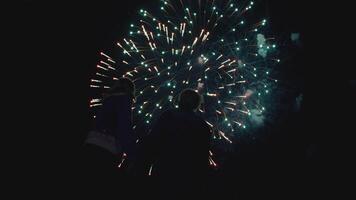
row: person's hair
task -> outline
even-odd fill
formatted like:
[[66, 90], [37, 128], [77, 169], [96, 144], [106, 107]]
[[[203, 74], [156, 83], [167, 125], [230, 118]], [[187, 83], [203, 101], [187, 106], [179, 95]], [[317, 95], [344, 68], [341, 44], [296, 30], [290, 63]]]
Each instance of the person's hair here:
[[135, 95], [135, 85], [131, 79], [127, 78], [119, 78], [111, 89], [107, 92], [110, 96], [112, 94], [123, 93], [132, 96], [134, 99]]
[[202, 101], [200, 94], [198, 94], [195, 90], [191, 89], [186, 89], [182, 91], [179, 97], [179, 108], [183, 109], [184, 110], [190, 110], [194, 111], [199, 108], [200, 105]]

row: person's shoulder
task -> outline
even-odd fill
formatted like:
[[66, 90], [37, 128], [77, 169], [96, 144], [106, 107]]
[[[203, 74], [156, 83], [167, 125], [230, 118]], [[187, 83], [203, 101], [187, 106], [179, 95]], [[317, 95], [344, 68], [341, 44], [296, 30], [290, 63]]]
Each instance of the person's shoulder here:
[[118, 94], [113, 94], [109, 96], [107, 96], [104, 100], [104, 102], [128, 102], [132, 101], [132, 100], [129, 95], [121, 93], [116, 93]]
[[210, 131], [210, 127], [206, 121], [203, 117], [197, 114], [195, 114], [196, 120], [199, 124], [200, 126], [206, 129], [209, 129]]
[[191, 119], [192, 117], [186, 113], [182, 111], [179, 109], [169, 109], [165, 111], [164, 111], [161, 116], [160, 118], [162, 119], [169, 120], [173, 120], [177, 122], [182, 121], [184, 119]]

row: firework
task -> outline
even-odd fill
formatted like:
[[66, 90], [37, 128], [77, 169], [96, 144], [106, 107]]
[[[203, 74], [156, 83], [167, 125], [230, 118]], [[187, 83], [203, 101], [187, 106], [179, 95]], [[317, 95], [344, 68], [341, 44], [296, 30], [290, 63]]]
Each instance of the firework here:
[[277, 48], [276, 41], [268, 33], [268, 22], [264, 17], [255, 16], [253, 10], [255, 5], [253, 1], [219, 0], [164, 0], [159, 7], [151, 12], [144, 9], [139, 10], [137, 20], [128, 27], [128, 35], [116, 43], [117, 47], [120, 51], [120, 55], [111, 55], [101, 52], [101, 60], [97, 66], [97, 72], [92, 80], [91, 87], [96, 91], [90, 106], [95, 110], [100, 104], [100, 93], [109, 88], [118, 77], [127, 77], [133, 80], [137, 87], [137, 102], [133, 108], [135, 123], [135, 128], [149, 127], [161, 113], [168, 109], [177, 108], [177, 98], [181, 91], [187, 88], [194, 88], [204, 97], [204, 103], [199, 111], [213, 131], [215, 140], [223, 140], [229, 143], [246, 129], [254, 124], [253, 122], [263, 123], [263, 115], [268, 107], [265, 102], [277, 81], [270, 76], [274, 66], [280, 62], [277, 56]]

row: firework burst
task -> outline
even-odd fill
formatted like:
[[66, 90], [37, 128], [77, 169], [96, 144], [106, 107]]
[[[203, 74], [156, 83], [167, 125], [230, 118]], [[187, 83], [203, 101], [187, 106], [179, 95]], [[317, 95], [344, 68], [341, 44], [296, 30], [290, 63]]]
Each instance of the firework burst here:
[[[184, 88], [195, 88], [204, 98], [204, 103], [199, 111], [213, 131], [215, 140], [223, 140], [228, 143], [232, 143], [234, 138], [241, 134], [256, 121], [260, 122], [264, 119], [263, 115], [268, 107], [263, 99], [269, 98], [270, 93], [277, 81], [270, 76], [274, 66], [281, 61], [277, 57], [277, 48], [275, 38], [268, 36], [268, 20], [253, 15], [253, 10], [255, 5], [253, 1], [218, 0], [165, 0], [160, 2], [161, 6], [153, 13], [143, 9], [139, 10], [139, 19], [130, 25], [128, 35], [117, 43], [121, 55], [111, 55], [101, 52], [101, 60], [97, 66], [97, 72], [92, 80], [91, 86], [96, 92], [89, 106], [96, 108], [102, 104], [100, 94], [111, 86], [118, 77], [128, 77], [135, 81], [137, 88], [137, 101], [134, 109], [135, 128], [149, 127], [161, 113], [168, 109], [177, 107], [177, 97]], [[209, 162], [215, 165], [214, 161]]]

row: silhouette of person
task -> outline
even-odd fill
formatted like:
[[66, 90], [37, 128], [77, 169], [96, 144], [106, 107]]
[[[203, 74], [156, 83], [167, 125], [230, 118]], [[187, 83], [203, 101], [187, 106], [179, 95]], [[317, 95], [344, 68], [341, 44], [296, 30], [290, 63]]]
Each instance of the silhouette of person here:
[[156, 123], [148, 137], [143, 141], [142, 148], [143, 155], [148, 172], [158, 183], [157, 192], [163, 195], [169, 194], [170, 196], [163, 196], [163, 198], [171, 198], [171, 196], [186, 198], [189, 194], [191, 198], [193, 194], [198, 194], [203, 191], [208, 172], [208, 146], [210, 142], [211, 134], [208, 124], [199, 116], [196, 113], [202, 101], [201, 97], [198, 93], [191, 89], [186, 89], [180, 94], [179, 101], [179, 108], [167, 111], [162, 114]]
[[84, 166], [89, 172], [91, 177], [95, 178], [104, 179], [111, 177], [111, 179], [115, 177], [119, 170], [118, 168], [124, 156], [127, 156], [125, 160], [135, 158], [135, 139], [132, 128], [132, 106], [134, 102], [135, 85], [129, 78], [120, 78], [110, 90], [104, 95], [103, 104], [99, 111], [95, 120], [94, 129], [89, 134], [85, 142], [84, 149], [84, 160], [86, 166]]

